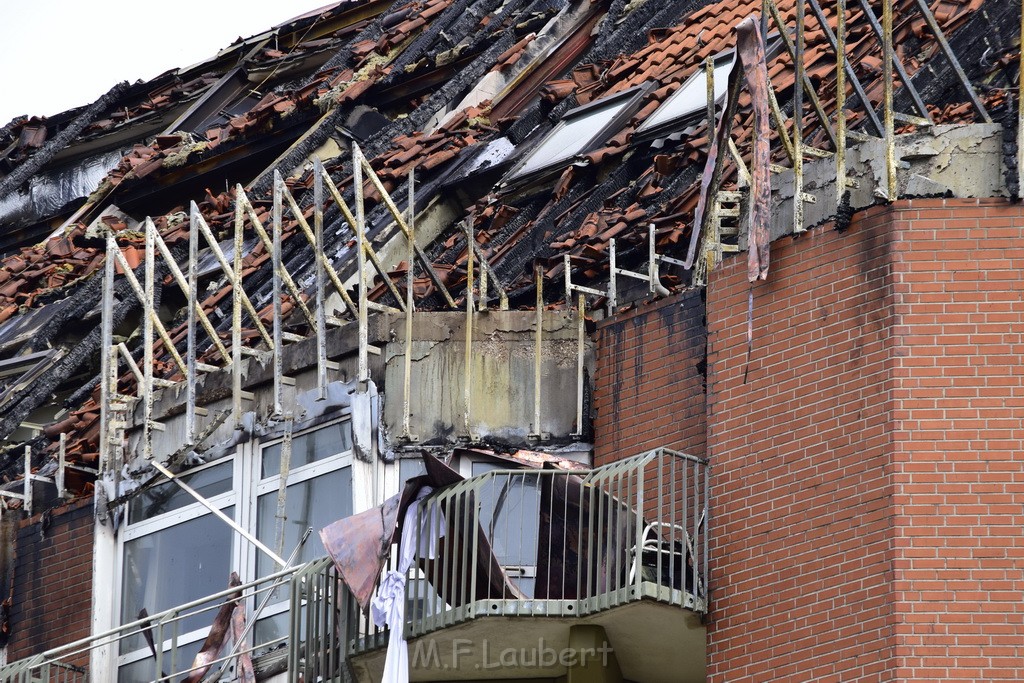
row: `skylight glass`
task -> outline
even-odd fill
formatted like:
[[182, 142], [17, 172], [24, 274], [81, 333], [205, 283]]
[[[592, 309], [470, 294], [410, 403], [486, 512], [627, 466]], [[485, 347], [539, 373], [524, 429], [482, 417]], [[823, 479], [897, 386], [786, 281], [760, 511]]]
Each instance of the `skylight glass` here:
[[[675, 92], [638, 128], [638, 132], [643, 132], [691, 115], [697, 112], [704, 112], [706, 108], [707, 86], [705, 70], [700, 68]], [[728, 78], [735, 61], [735, 51], [716, 58], [714, 69], [714, 96], [716, 101], [726, 93], [728, 86]]]
[[586, 150], [595, 137], [616, 118], [634, 99], [627, 97], [616, 97], [604, 105], [588, 105], [575, 115], [571, 113], [532, 151], [514, 175], [521, 176], [561, 163]]

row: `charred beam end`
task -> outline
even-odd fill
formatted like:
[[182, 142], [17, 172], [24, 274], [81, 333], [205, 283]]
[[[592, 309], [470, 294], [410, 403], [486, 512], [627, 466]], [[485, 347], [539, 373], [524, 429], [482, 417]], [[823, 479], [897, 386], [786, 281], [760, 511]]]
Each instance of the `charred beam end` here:
[[48, 142], [29, 159], [0, 181], [0, 197], [9, 195], [14, 192], [34, 175], [60, 151], [73, 141], [99, 114], [105, 110], [128, 89], [129, 84], [125, 81], [116, 85], [98, 99], [69, 124], [62, 132]]

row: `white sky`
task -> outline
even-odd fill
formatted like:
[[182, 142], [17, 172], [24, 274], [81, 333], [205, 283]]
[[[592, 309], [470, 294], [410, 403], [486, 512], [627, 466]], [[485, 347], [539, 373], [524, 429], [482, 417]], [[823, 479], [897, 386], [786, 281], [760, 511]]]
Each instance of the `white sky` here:
[[238, 38], [254, 35], [308, 11], [328, 4], [331, 0], [175, 0], [155, 2], [151, 0], [0, 0], [0, 127], [21, 114], [50, 116], [68, 109], [93, 102], [119, 81], [147, 80], [170, 69], [190, 65], [212, 56]]

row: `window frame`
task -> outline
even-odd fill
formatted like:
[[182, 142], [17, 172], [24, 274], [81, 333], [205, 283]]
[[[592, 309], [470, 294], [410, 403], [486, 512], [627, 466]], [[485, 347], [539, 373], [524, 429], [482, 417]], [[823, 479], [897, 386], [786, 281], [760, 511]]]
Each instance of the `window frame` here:
[[[645, 95], [650, 92], [654, 83], [648, 82], [601, 98], [575, 108], [565, 113], [555, 126], [529, 146], [515, 162], [500, 183], [501, 187], [517, 187], [561, 169], [571, 164], [581, 156], [595, 149], [623, 127], [629, 119], [639, 108]], [[548, 141], [552, 140], [566, 125], [597, 110], [608, 106], [620, 100], [623, 101], [618, 112], [577, 150], [573, 153], [541, 165], [535, 169], [527, 172], [522, 171]]]
[[[702, 62], [697, 65], [694, 72], [686, 79], [638, 126], [635, 135], [636, 140], [642, 142], [666, 136], [679, 131], [706, 116], [707, 109], [706, 92], [706, 72]], [[697, 80], [702, 81], [704, 96], [704, 101], [694, 109], [672, 117], [660, 123], [648, 126], [648, 122], [669, 106]], [[737, 51], [733, 48], [712, 56], [716, 70], [720, 61], [730, 60], [732, 64], [722, 93], [715, 98], [716, 110], [728, 96], [728, 79], [738, 64]]]
[[[255, 438], [238, 444], [229, 454], [181, 473], [191, 475], [227, 463], [231, 464], [231, 488], [206, 499], [220, 511], [234, 507], [233, 520], [255, 536], [257, 531], [259, 497], [279, 490], [281, 472], [261, 478], [264, 451], [285, 441], [282, 433], [271, 437]], [[115, 575], [115, 589], [111, 598], [117, 623], [123, 623], [125, 553], [128, 542], [213, 514], [207, 507], [196, 500], [183, 507], [139, 520], [126, 519], [123, 529], [117, 536]], [[291, 440], [341, 424], [348, 432], [347, 450], [339, 451], [289, 470], [287, 485], [292, 486], [347, 468], [353, 469], [354, 457], [351, 414], [347, 411], [339, 415], [304, 426], [293, 433]], [[255, 580], [258, 549], [232, 530], [229, 566], [240, 574], [243, 584]], [[126, 666], [153, 657], [147, 646], [122, 653], [116, 647], [114, 655], [115, 676]], [[211, 625], [175, 635], [178, 649], [203, 640], [208, 635]], [[257, 622], [288, 610], [288, 599], [275, 604], [268, 604]], [[256, 601], [250, 594], [247, 598], [247, 613], [251, 615], [256, 607]], [[167, 650], [173, 637], [167, 634], [156, 647]], [[260, 539], [270, 547], [277, 541]], [[354, 499], [354, 485], [350, 495]], [[175, 485], [169, 481], [161, 484]]]

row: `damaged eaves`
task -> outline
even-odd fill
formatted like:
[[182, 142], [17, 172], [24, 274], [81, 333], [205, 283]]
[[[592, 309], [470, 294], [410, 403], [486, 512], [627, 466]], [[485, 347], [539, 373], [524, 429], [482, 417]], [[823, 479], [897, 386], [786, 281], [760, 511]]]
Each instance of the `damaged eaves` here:
[[[50, 151], [55, 159], [114, 135], [142, 134], [61, 233], [42, 244], [8, 256], [0, 269], [0, 320], [17, 326], [41, 306], [71, 303], [14, 354], [40, 351], [74, 329], [79, 344], [42, 372], [39, 388], [0, 406], [0, 434], [8, 435], [73, 374], [95, 370], [96, 321], [83, 321], [99, 300], [95, 274], [104, 259], [94, 228], [110, 228], [123, 251], [138, 250], [139, 236], [126, 221], [99, 217], [114, 203], [137, 219], [160, 209], [155, 221], [164, 239], [180, 257], [190, 227], [185, 212], [193, 199], [219, 239], [228, 235], [233, 221], [233, 191], [221, 191], [226, 180], [243, 183], [259, 215], [267, 217], [273, 169], [293, 172], [286, 182], [304, 211], [310, 211], [313, 182], [310, 154], [331, 144], [342, 153], [324, 163], [349, 201], [353, 195], [349, 152], [353, 139], [363, 148], [388, 191], [404, 206], [406, 178], [415, 169], [418, 211], [441, 204], [456, 218], [436, 227], [437, 239], [423, 246], [444, 286], [461, 299], [468, 253], [463, 222], [470, 223], [478, 247], [516, 306], [534, 305], [533, 266], [544, 266], [548, 304], [561, 303], [565, 256], [569, 254], [574, 282], [601, 284], [608, 278], [610, 240], [616, 239], [620, 266], [646, 262], [648, 225], [654, 224], [657, 253], [682, 256], [688, 244], [708, 142], [706, 120], [697, 116], [686, 129], [665, 128], [653, 142], [636, 133], [709, 58], [733, 49], [735, 23], [762, 8], [760, 0], [660, 2], [533, 0], [400, 0], [396, 2], [342, 3], [238, 44], [185, 74], [172, 72], [120, 94], [117, 108], [90, 118], [79, 139], [54, 153], [47, 121], [23, 120], [0, 131], [11, 171], [0, 183], [14, 183]], [[500, 179], [572, 111], [633, 88], [647, 88], [628, 115], [578, 154], [552, 165], [553, 180], [530, 179], [505, 187]], [[949, 67], [917, 20], [896, 24], [896, 45], [914, 45], [899, 55], [920, 86], [936, 121], [975, 121], [977, 115], [956, 87]], [[960, 28], [986, 22], [1002, 46], [1012, 45], [1015, 29], [987, 18], [1013, 12], [995, 1], [946, 2], [935, 15], [957, 50], [970, 56], [970, 36]], [[882, 98], [878, 44], [857, 3], [849, 2], [846, 40], [849, 59], [875, 112]], [[805, 66], [829, 113], [834, 114], [834, 61], [825, 31], [812, 18], [807, 21]], [[963, 59], [972, 81], [987, 85], [982, 97], [991, 109], [1003, 102], [1015, 76], [1002, 48], [989, 61]], [[328, 250], [343, 280], [354, 276], [352, 231], [335, 208], [324, 216]], [[72, 445], [74, 458], [95, 458], [96, 398], [77, 393], [69, 429], [80, 437]], [[265, 312], [270, 300], [270, 257], [259, 242], [245, 254], [246, 287], [260, 294], [256, 306]], [[283, 258], [288, 269], [310, 282], [309, 252], [291, 215], [285, 215]], [[399, 232], [367, 182], [368, 235], [378, 249]], [[793, 68], [782, 55], [768, 62], [768, 72], [785, 113], [792, 113]], [[205, 306], [223, 334], [230, 326], [228, 283], [211, 277]], [[749, 97], [742, 95], [734, 128], [739, 153], [747, 155], [751, 113]], [[435, 283], [418, 267], [415, 294], [437, 309], [448, 308]], [[847, 101], [850, 128], [873, 134], [871, 117], [855, 96]], [[552, 21], [566, 34], [548, 49], [532, 51], [530, 46]], [[485, 81], [501, 84], [491, 97], [460, 109], [456, 105]], [[689, 285], [690, 273], [666, 267], [659, 284], [670, 289]], [[152, 121], [170, 113], [181, 127], [152, 138]], [[807, 123], [808, 142], [826, 147], [830, 133]], [[410, 265], [395, 258], [388, 266], [395, 283], [402, 283]], [[119, 294], [118, 320], [133, 320], [134, 306]], [[795, 4], [782, 1], [779, 12], [792, 23]], [[54, 118], [66, 128], [89, 112]], [[373, 296], [390, 303], [385, 284], [378, 281]], [[177, 339], [182, 333], [180, 309], [169, 327]], [[897, 90], [897, 104], [908, 112], [907, 95]], [[728, 169], [725, 183], [735, 186], [736, 169]], [[776, 141], [774, 162], [787, 163]], [[904, 0], [896, 9], [909, 11], [914, 0]], [[181, 302], [172, 286], [166, 300]], [[834, 8], [822, 11], [834, 23]]]

